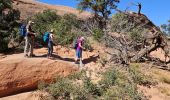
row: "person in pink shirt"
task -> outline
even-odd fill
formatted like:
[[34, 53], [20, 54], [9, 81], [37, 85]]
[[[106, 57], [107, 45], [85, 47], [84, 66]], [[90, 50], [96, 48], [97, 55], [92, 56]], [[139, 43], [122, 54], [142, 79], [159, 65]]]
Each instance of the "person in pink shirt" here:
[[85, 39], [86, 38], [82, 37], [81, 38], [77, 40], [78, 46], [77, 44], [76, 52], [76, 56], [75, 63], [78, 64], [78, 60], [80, 60], [80, 64], [84, 64], [82, 62], [82, 50], [84, 49], [83, 44], [83, 43]]

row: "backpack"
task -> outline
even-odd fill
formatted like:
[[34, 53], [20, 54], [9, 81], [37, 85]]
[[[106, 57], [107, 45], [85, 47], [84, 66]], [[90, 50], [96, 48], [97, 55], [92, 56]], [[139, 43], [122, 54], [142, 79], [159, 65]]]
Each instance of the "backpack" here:
[[77, 49], [78, 45], [78, 39], [75, 39], [73, 42], [73, 48], [76, 49]]
[[20, 30], [19, 28], [20, 34], [20, 36], [25, 37], [27, 34], [26, 25], [22, 24], [24, 25], [21, 25]]
[[45, 32], [43, 38], [43, 40], [46, 44], [49, 40], [49, 32]]

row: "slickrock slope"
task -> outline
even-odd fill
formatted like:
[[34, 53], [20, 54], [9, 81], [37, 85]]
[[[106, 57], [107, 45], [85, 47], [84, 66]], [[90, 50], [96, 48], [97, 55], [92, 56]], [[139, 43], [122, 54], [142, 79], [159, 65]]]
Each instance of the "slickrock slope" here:
[[21, 19], [25, 19], [30, 17], [34, 15], [39, 12], [43, 12], [41, 11], [48, 9], [52, 10], [56, 10], [57, 12], [57, 14], [62, 15], [72, 13], [70, 14], [74, 14], [78, 16], [78, 18], [85, 19], [91, 16], [92, 15], [88, 12], [84, 12], [80, 13], [77, 9], [69, 7], [58, 5], [51, 5], [43, 3], [33, 0], [13, 0], [13, 6], [14, 8], [19, 10], [21, 13]]
[[45, 57], [41, 56], [41, 55], [34, 58], [25, 58], [24, 59], [23, 54], [12, 54], [14, 55], [9, 55], [5, 58], [0, 60], [0, 83], [0, 97], [9, 95], [26, 91], [32, 90], [37, 88], [38, 82], [42, 81], [51, 82], [56, 75], [59, 75], [66, 76], [78, 70], [72, 62], [65, 61], [59, 60], [50, 60]]

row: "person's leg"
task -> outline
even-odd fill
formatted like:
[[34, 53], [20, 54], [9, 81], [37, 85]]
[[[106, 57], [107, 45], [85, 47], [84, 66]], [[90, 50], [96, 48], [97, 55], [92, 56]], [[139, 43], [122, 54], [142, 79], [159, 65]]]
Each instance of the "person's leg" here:
[[30, 55], [31, 57], [34, 56], [33, 54], [34, 42], [34, 38], [30, 38]]
[[82, 50], [80, 50], [79, 55], [80, 62], [80, 66], [83, 67], [82, 54]]
[[50, 46], [50, 42], [48, 42], [48, 49], [47, 58], [51, 57], [50, 56], [51, 47]]
[[78, 62], [79, 50], [76, 50], [76, 55], [75, 60], [75, 64], [79, 63]]
[[52, 58], [53, 50], [53, 45], [52, 41], [50, 41], [51, 43], [51, 50], [50, 55]]
[[29, 40], [27, 36], [25, 38], [25, 45], [24, 52], [24, 56], [28, 56], [29, 48]]
[[32, 47], [32, 43], [30, 42], [32, 42], [31, 37], [28, 37], [28, 46], [29, 44], [28, 52], [28, 56], [31, 57], [32, 56], [31, 51]]

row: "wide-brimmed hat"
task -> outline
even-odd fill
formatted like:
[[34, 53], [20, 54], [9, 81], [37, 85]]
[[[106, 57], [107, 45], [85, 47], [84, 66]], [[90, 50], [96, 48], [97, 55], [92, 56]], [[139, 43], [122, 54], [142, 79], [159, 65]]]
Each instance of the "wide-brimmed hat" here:
[[34, 24], [34, 22], [32, 21], [27, 22], [30, 24]]
[[52, 29], [49, 31], [52, 33], [55, 31]]

